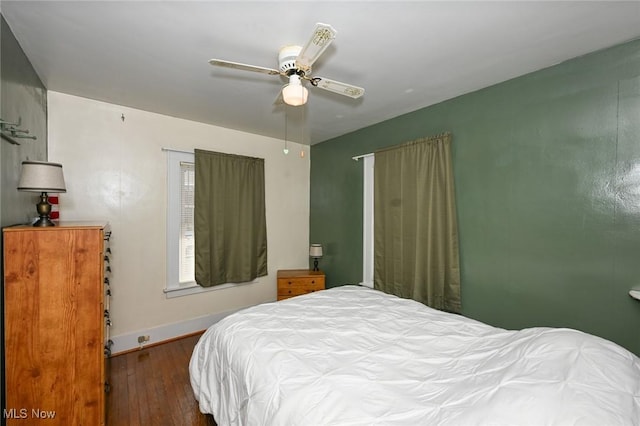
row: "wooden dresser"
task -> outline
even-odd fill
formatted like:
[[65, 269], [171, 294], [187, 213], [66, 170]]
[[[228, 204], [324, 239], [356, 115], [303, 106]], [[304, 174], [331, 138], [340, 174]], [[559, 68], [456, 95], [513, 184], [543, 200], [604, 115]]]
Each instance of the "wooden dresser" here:
[[110, 233], [107, 224], [62, 223], [58, 226], [42, 228], [27, 226], [3, 228], [4, 248], [3, 258], [4, 266], [5, 322], [6, 410], [4, 414], [8, 425], [45, 424], [50, 425], [99, 426], [105, 424], [106, 356], [110, 352], [108, 299], [110, 294], [108, 276], [110, 269], [108, 244]]
[[277, 275], [277, 300], [281, 300], [296, 296], [305, 294], [325, 289], [325, 276], [323, 272], [303, 269], [297, 270], [278, 270]]

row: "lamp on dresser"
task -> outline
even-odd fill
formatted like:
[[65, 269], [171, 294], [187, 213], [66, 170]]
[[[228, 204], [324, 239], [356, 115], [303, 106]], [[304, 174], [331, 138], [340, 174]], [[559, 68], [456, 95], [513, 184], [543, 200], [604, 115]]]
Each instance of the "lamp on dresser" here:
[[318, 271], [318, 259], [322, 257], [323, 255], [323, 249], [321, 244], [311, 244], [309, 251], [309, 256], [314, 259], [314, 266], [313, 271]]
[[40, 202], [35, 205], [40, 218], [32, 225], [37, 227], [56, 226], [50, 219], [51, 207], [48, 201], [48, 197], [47, 192], [63, 193], [66, 192], [66, 188], [61, 164], [48, 162], [34, 161], [24, 161], [22, 164], [22, 169], [19, 183], [17, 187], [18, 191], [36, 192], [40, 192]]

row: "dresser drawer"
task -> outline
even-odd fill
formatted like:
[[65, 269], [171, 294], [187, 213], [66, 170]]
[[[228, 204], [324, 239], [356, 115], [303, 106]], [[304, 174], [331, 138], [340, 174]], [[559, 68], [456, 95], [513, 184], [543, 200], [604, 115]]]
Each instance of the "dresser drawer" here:
[[278, 300], [305, 294], [326, 289], [325, 288], [325, 278], [323, 274], [313, 274], [315, 275], [299, 276], [294, 276], [278, 277], [277, 282], [277, 286], [278, 290], [277, 295]]
[[278, 295], [296, 295], [309, 293], [314, 291], [323, 290], [325, 286], [324, 279], [316, 278], [312, 280], [300, 279], [295, 279], [279, 280], [278, 285]]

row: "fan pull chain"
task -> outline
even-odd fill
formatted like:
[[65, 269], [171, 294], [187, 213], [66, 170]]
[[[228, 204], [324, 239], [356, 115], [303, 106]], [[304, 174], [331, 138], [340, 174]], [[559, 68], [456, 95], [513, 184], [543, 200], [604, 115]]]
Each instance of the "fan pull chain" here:
[[285, 134], [284, 141], [284, 147], [283, 152], [286, 156], [287, 155], [289, 151], [287, 145], [287, 111], [288, 109], [286, 105], [285, 106], [285, 129], [284, 136]]
[[[302, 109], [301, 130], [301, 137], [300, 142], [304, 145], [305, 136], [304, 138], [305, 131], [305, 122], [306, 124], [305, 117], [305, 107], [303, 104]], [[304, 159], [305, 154], [304, 149], [303, 147], [300, 152], [300, 157]]]

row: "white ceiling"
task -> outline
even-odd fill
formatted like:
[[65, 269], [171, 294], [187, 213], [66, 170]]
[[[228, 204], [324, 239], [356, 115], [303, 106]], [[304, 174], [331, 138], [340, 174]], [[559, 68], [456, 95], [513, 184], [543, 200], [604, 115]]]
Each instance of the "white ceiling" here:
[[288, 118], [287, 139], [312, 144], [597, 50], [640, 37], [640, 2], [592, 1], [583, 2], [535, 1], [467, 1], [369, 1], [365, 2], [343, 1], [232, 1], [1, 1], [1, 11], [47, 89], [112, 103], [283, 139], [285, 131], [285, 106], [273, 104], [284, 81], [281, 77], [209, 66], [208, 59], [217, 58], [277, 69], [277, 52], [285, 44], [305, 44], [317, 22], [330, 23], [339, 33], [329, 48], [314, 65], [313, 74], [364, 87], [365, 95], [356, 100], [311, 87], [306, 107], [286, 107]]

